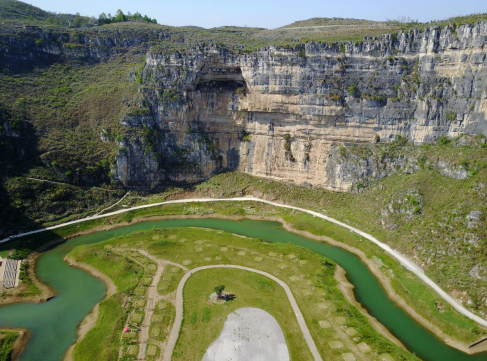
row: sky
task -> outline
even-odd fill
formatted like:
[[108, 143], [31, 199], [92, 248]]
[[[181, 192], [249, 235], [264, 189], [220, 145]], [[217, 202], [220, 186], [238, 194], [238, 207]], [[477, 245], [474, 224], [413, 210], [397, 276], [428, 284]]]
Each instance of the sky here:
[[398, 18], [404, 16], [424, 22], [432, 20], [440, 20], [455, 16], [487, 12], [487, 0], [368, 0], [246, 0], [242, 1], [228, 0], [86, 0], [79, 1], [61, 0], [23, 0], [30, 4], [51, 12], [74, 14], [78, 12], [82, 15], [98, 17], [101, 12], [115, 14], [119, 8], [125, 13], [129, 12], [139, 12], [157, 20], [159, 24], [176, 26], [193, 25], [208, 28], [229, 25], [270, 28], [280, 27], [297, 21], [317, 17], [331, 17], [354, 18], [381, 21]]

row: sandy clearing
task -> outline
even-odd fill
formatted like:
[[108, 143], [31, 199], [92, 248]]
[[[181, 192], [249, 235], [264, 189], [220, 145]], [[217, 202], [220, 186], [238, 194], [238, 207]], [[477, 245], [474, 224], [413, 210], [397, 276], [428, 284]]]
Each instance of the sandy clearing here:
[[274, 317], [265, 311], [258, 308], [247, 307], [238, 309], [228, 315], [226, 319], [222, 330], [219, 336], [208, 348], [205, 353], [202, 361], [217, 361], [222, 360], [245, 361], [290, 361], [289, 351], [282, 330], [277, 321]]

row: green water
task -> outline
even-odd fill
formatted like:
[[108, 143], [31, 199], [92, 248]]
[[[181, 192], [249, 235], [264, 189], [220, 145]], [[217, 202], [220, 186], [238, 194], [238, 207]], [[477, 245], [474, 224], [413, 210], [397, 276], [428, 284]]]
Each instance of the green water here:
[[323, 243], [315, 242], [284, 230], [279, 223], [247, 220], [237, 221], [214, 219], [183, 219], [179, 220], [149, 221], [112, 230], [74, 238], [42, 255], [38, 260], [37, 272], [39, 279], [53, 288], [58, 295], [52, 300], [42, 304], [18, 304], [0, 307], [0, 327], [24, 327], [30, 329], [31, 337], [20, 360], [25, 361], [40, 361], [61, 360], [66, 351], [76, 340], [77, 325], [104, 296], [106, 291], [104, 284], [81, 270], [70, 267], [63, 260], [64, 255], [77, 245], [100, 242], [115, 236], [155, 227], [180, 227], [195, 226], [213, 228], [264, 240], [268, 242], [289, 242], [306, 247], [335, 261], [347, 271], [347, 277], [355, 287], [354, 291], [357, 299], [375, 317], [383, 324], [414, 353], [425, 361], [487, 361], [486, 353], [470, 356], [446, 345], [417, 323], [389, 299], [377, 280], [357, 256], [340, 248]]

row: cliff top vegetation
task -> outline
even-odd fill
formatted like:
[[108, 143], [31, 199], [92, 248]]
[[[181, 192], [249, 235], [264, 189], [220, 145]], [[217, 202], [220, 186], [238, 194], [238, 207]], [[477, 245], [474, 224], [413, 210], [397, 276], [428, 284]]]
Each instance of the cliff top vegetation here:
[[443, 20], [436, 20], [426, 23], [419, 23], [417, 20], [401, 17], [396, 20], [378, 21], [359, 19], [329, 18], [314, 18], [300, 21], [275, 29], [229, 26], [207, 29], [200, 27], [192, 26], [176, 27], [164, 25], [158, 25], [156, 19], [151, 19], [148, 15], [124, 13], [120, 10], [114, 15], [102, 13], [98, 19], [78, 14], [59, 14], [45, 11], [34, 6], [15, 0], [0, 0], [0, 33], [10, 33], [15, 26], [21, 27], [25, 25], [39, 26], [43, 31], [65, 31], [76, 32], [83, 31], [88, 37], [92, 33], [98, 34], [102, 31], [107, 35], [121, 31], [138, 30], [124, 35], [136, 37], [142, 33], [162, 33], [161, 42], [164, 48], [182, 48], [196, 45], [200, 43], [212, 43], [234, 49], [242, 49], [250, 51], [269, 45], [276, 45], [288, 47], [294, 47], [310, 41], [329, 42], [354, 41], [361, 41], [366, 37], [377, 37], [386, 34], [415, 29], [423, 29], [427, 27], [442, 27], [448, 25], [456, 27], [464, 24], [487, 20], [487, 13], [466, 15]]

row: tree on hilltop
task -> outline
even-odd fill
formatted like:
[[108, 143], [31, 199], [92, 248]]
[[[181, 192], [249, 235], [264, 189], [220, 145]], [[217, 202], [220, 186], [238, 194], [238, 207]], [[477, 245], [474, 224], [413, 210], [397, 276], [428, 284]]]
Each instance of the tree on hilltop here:
[[123, 22], [127, 21], [127, 17], [125, 15], [122, 11], [121, 9], [118, 9], [116, 15], [114, 19], [114, 22]]

